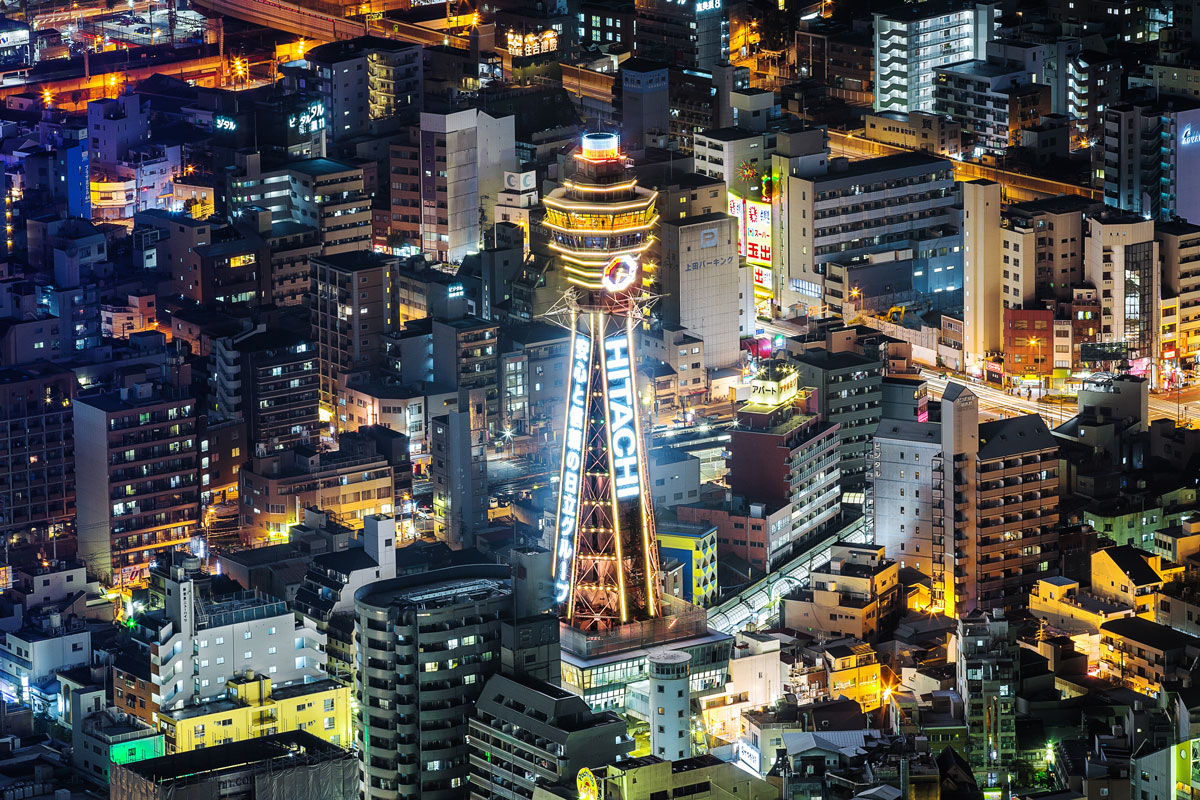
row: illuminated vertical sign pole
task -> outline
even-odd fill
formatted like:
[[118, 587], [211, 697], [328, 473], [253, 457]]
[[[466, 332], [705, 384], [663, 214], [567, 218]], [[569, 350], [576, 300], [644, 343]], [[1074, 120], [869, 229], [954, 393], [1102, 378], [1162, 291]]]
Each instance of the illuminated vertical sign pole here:
[[[610, 482], [608, 488], [616, 553], [620, 618], [622, 623], [628, 622], [628, 608], [624, 574], [624, 561], [618, 500], [622, 496], [623, 486], [618, 477], [617, 429], [614, 425], [614, 419], [619, 419], [616, 413], [619, 409], [613, 405], [613, 381], [623, 381], [626, 386], [632, 366], [629, 359], [629, 341], [625, 341], [624, 354], [620, 353], [622, 333], [608, 338], [606, 331], [602, 329], [600, 353], [602, 382], [604, 393], [605, 428], [608, 434], [608, 440], [605, 444], [607, 450]], [[610, 365], [610, 350], [613, 351]]]
[[569, 617], [573, 606], [571, 602], [575, 583], [575, 549], [580, 510], [579, 503], [583, 464], [583, 446], [589, 378], [591, 367], [591, 341], [589, 337], [580, 335], [577, 329], [577, 316], [572, 315], [571, 359], [568, 380], [568, 398], [564, 428], [564, 445], [560, 474], [560, 490], [555, 525], [555, 596], [558, 603], [566, 603]]
[[[658, 576], [657, 559], [657, 541], [654, 531], [654, 517], [649, 505], [650, 489], [647, 478], [646, 484], [639, 486], [640, 494], [639, 504], [642, 523], [643, 551], [646, 573], [648, 610], [651, 616], [657, 616], [657, 594], [652, 585]], [[631, 371], [629, 382], [634, 421], [634, 428], [640, 464], [649, 464], [641, 427], [641, 418], [636, 385], [636, 371]], [[631, 348], [634, 341], [634, 321], [631, 315], [626, 320], [626, 331]], [[643, 479], [642, 473], [639, 468], [639, 485]]]

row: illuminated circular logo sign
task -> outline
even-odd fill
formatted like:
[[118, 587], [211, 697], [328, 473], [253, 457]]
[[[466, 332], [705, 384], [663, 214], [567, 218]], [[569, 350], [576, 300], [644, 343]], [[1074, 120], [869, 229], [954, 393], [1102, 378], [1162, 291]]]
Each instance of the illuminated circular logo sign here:
[[638, 271], [638, 264], [630, 255], [622, 255], [613, 258], [604, 269], [601, 280], [601, 284], [606, 291], [612, 293], [621, 291], [631, 286], [636, 279]]
[[580, 770], [577, 776], [577, 789], [580, 800], [598, 800], [599, 793], [597, 781], [591, 770], [585, 767]]

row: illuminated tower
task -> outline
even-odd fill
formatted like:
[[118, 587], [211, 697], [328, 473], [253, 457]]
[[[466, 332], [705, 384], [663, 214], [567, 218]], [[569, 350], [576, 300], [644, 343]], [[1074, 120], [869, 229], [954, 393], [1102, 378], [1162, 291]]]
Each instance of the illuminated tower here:
[[615, 134], [586, 134], [575, 156], [575, 176], [545, 197], [545, 224], [550, 233], [550, 243], [571, 285], [557, 311], [572, 332], [566, 420], [555, 531], [555, 589], [564, 622], [580, 631], [595, 632], [662, 616], [658, 593], [658, 557], [636, 378], [635, 329], [641, 322], [647, 276], [639, 259], [653, 241], [656, 193], [642, 188], [627, 173], [627, 165]]

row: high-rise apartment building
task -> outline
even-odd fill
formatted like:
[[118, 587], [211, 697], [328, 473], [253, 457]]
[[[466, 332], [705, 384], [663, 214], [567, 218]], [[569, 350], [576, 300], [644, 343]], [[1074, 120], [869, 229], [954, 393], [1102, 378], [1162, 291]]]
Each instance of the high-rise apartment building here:
[[551, 683], [520, 676], [497, 674], [488, 680], [470, 723], [471, 800], [532, 800], [537, 785], [574, 781], [581, 769], [618, 761], [630, 752], [634, 744], [626, 731], [626, 723], [613, 712], [593, 712], [582, 698]]
[[1158, 241], [1162, 262], [1162, 289], [1178, 299], [1178, 315], [1173, 336], [1164, 332], [1159, 343], [1159, 356], [1165, 369], [1189, 368], [1200, 354], [1200, 225], [1179, 221], [1174, 221], [1155, 225], [1155, 236]]
[[[820, 304], [824, 291], [826, 263], [835, 260], [842, 262], [863, 255], [911, 247], [918, 255], [958, 245], [954, 238], [956, 192], [951, 162], [925, 153], [909, 153], [851, 162], [836, 160], [821, 174], [800, 177], [790, 172], [773, 191], [768, 227], [758, 226], [772, 243], [770, 263], [775, 304], [786, 317], [796, 313], [806, 314], [811, 306]], [[961, 288], [959, 281], [946, 281], [946, 291]], [[748, 221], [747, 238], [756, 224]]]
[[316, 433], [319, 426], [318, 411], [320, 376], [316, 347], [306, 336], [282, 329], [269, 329], [261, 325], [238, 336], [220, 338], [213, 343], [211, 355], [213, 367], [209, 375], [209, 419], [245, 421], [249, 440], [259, 455], [309, 441]]
[[730, 430], [728, 467], [730, 489], [748, 502], [773, 507], [780, 504], [789, 504], [789, 519], [783, 529], [771, 531], [765, 538], [765, 563], [778, 563], [811, 536], [820, 532], [841, 510], [839, 434], [838, 426], [817, 415], [812, 389], [801, 389], [796, 368], [779, 360], [766, 363], [752, 382], [751, 400], [737, 411], [737, 426]]
[[317, 228], [324, 255], [367, 251], [371, 246], [371, 200], [364, 190], [363, 168], [325, 158], [312, 158], [290, 163], [287, 168], [292, 219]]
[[1000, 5], [993, 2], [952, 2], [908, 4], [874, 14], [875, 95], [874, 105], [875, 111], [934, 111], [934, 69], [958, 62], [986, 58], [986, 43], [996, 37]]
[[896, 561], [931, 578], [933, 610], [951, 615], [975, 608], [991, 609], [1023, 606], [1025, 595], [1039, 574], [1056, 568], [1058, 544], [1053, 530], [1058, 521], [1059, 490], [1057, 444], [1040, 417], [1032, 415], [980, 423], [977, 397], [961, 384], [951, 383], [942, 397], [940, 422], [884, 420], [873, 440], [866, 500], [877, 545], [883, 546]]
[[1133, 363], [1154, 358], [1157, 337], [1162, 271], [1159, 265], [1159, 242], [1155, 237], [1155, 222], [1141, 215], [1112, 209], [1089, 219], [1084, 254], [1084, 278], [1100, 291], [1101, 319], [1098, 342], [1119, 345], [1113, 361], [1128, 360], [1135, 369], [1145, 369], [1147, 362]]
[[978, 375], [982, 374], [983, 364], [987, 357], [1000, 351], [1002, 344], [1003, 284], [1001, 262], [1001, 198], [1000, 185], [994, 181], [976, 180], [960, 183], [961, 207], [959, 212], [962, 230], [963, 263], [963, 316], [962, 339], [963, 367]]
[[430, 422], [430, 477], [433, 487], [434, 534], [455, 549], [475, 548], [475, 533], [488, 525], [487, 439], [486, 408], [483, 389], [463, 390], [459, 392], [458, 406], [443, 416], [433, 417]]
[[483, 423], [492, 433], [496, 433], [500, 417], [499, 366], [499, 327], [497, 323], [470, 317], [455, 319], [426, 318], [408, 323], [402, 332], [387, 339], [389, 346], [394, 346], [390, 355], [398, 355], [400, 375], [404, 383], [432, 382], [450, 389], [480, 392], [483, 399]]
[[[1029, 588], [1057, 564], [1059, 507], [1058, 444], [1041, 417], [1033, 414], [979, 423], [978, 399], [968, 388], [952, 382], [943, 394], [941, 426], [942, 454], [930, 465], [934, 474], [933, 504], [943, 503], [933, 514], [934, 558], [942, 557], [946, 571], [953, 565], [953, 583], [943, 580], [947, 614], [978, 608], [988, 609], [1024, 606]], [[913, 504], [913, 522], [918, 508]], [[948, 602], [952, 590], [954, 603]], [[934, 605], [938, 602], [936, 585]]]
[[1102, 139], [1103, 151], [1104, 203], [1147, 218], [1166, 221], [1178, 217], [1200, 225], [1200, 185], [1193, 179], [1200, 166], [1200, 104], [1193, 99], [1170, 98], [1157, 101], [1137, 101], [1110, 105], [1104, 110]]
[[882, 394], [882, 363], [876, 359], [850, 351], [832, 351], [822, 347], [800, 352], [793, 357], [800, 385], [815, 389], [818, 412], [823, 420], [838, 426], [837, 433], [841, 487], [851, 491], [862, 491], [864, 484], [872, 438], [881, 420]]
[[[162, 606], [134, 616], [130, 630], [139, 649], [137, 657], [151, 661], [152, 700], [149, 707], [128, 710], [155, 724], [157, 712], [174, 712], [228, 695], [228, 683], [238, 675], [263, 674], [277, 685], [301, 683], [325, 678], [325, 637], [310, 620], [297, 617], [284, 601], [250, 590], [230, 595], [212, 595], [208, 575], [202, 571], [200, 559], [173, 550], [151, 568], [151, 579], [161, 590]], [[213, 738], [222, 738], [219, 731], [213, 730]]]
[[[636, 0], [636, 56], [660, 60], [686, 68], [709, 70], [729, 58], [729, 19], [724, 0], [701, 0], [701, 2], [680, 4], [665, 0]], [[641, 143], [634, 145], [640, 149]]]
[[996, 153], [1005, 153], [1009, 147], [1021, 144], [1021, 129], [1038, 125], [1042, 116], [1051, 112], [1050, 87], [1033, 82], [1025, 65], [1017, 62], [979, 59], [934, 67], [934, 97], [933, 110], [960, 123], [963, 136], [975, 147]]
[[509, 566], [479, 565], [437, 570], [369, 584], [355, 593], [355, 627], [359, 645], [356, 690], [361, 716], [356, 728], [357, 743], [362, 753], [360, 774], [366, 800], [397, 800], [414, 794], [432, 800], [446, 800], [466, 795], [471, 765], [468, 725], [485, 682], [500, 669], [502, 623], [515, 614]]
[[45, 542], [68, 531], [75, 521], [75, 471], [72, 399], [77, 385], [75, 373], [44, 362], [36, 362], [25, 366], [0, 369], [0, 535], [9, 541], [15, 535], [32, 542]]
[[482, 232], [496, 220], [485, 218], [505, 189], [505, 173], [517, 169], [514, 118], [510, 116], [492, 116], [476, 108], [442, 112], [422, 111], [420, 125], [409, 129], [405, 142], [392, 145], [389, 156], [391, 175], [391, 246], [421, 253], [437, 261], [459, 264], [467, 254], [482, 250]]
[[1071, 300], [1073, 287], [1083, 281], [1083, 260], [1086, 231], [1085, 217], [1103, 208], [1100, 204], [1077, 195], [1063, 195], [1053, 198], [1011, 204], [1004, 209], [1001, 216], [1002, 262], [1004, 274], [1002, 292], [1005, 309], [1035, 299]]
[[354, 370], [371, 368], [381, 364], [383, 357], [382, 336], [389, 332], [394, 318], [391, 301], [397, 258], [371, 253], [342, 253], [312, 258], [311, 335], [316, 344], [320, 375], [321, 407], [332, 414], [337, 414], [339, 386], [345, 375]]
[[74, 398], [74, 436], [76, 451], [89, 454], [88, 468], [76, 473], [78, 554], [92, 574], [121, 587], [144, 582], [156, 552], [169, 547], [185, 545], [195, 533], [199, 519], [198, 451], [195, 401], [186, 387], [191, 377], [188, 366], [172, 362], [163, 369], [174, 373], [158, 383], [140, 382], [109, 393]]
[[1007, 785], [1009, 771], [1014, 769], [1017, 753], [1016, 710], [1020, 660], [1014, 634], [1004, 617], [977, 609], [959, 617], [957, 630], [956, 687], [965, 704], [965, 717], [968, 739], [966, 756], [980, 786], [994, 787]]
[[422, 106], [423, 90], [423, 63], [421, 45], [364, 35], [354, 39], [317, 46], [305, 52], [304, 58], [309, 64], [310, 73], [303, 88], [316, 93], [320, 98], [329, 137], [334, 142], [377, 131], [378, 127], [397, 115], [418, 113]]

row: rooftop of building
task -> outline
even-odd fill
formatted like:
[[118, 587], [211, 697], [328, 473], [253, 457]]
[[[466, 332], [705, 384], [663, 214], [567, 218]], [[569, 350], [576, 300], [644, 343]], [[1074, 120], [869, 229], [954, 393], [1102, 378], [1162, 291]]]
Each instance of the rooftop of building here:
[[62, 366], [46, 361], [36, 361], [17, 366], [7, 366], [0, 369], [0, 385], [4, 385], [42, 379], [58, 377], [69, 377], [73, 379], [74, 373]]
[[676, 219], [668, 219], [662, 224], [677, 227], [720, 221], [729, 217], [725, 212], [711, 212], [713, 213], [702, 214], [684, 217]]
[[1009, 457], [1031, 452], [1057, 448], [1057, 441], [1040, 415], [1028, 414], [1015, 417], [979, 423], [979, 442], [978, 459], [987, 460]]
[[910, 152], [864, 159], [847, 163], [841, 169], [831, 169], [828, 173], [811, 179], [817, 184], [867, 176], [880, 175], [885, 172], [924, 168], [930, 171], [938, 169], [951, 169], [951, 163], [946, 159], [922, 152]]
[[903, 3], [875, 13], [885, 19], [899, 21], [914, 21], [936, 17], [974, 7], [975, 3], [968, 0], [932, 0], [931, 2], [913, 3]]
[[933, 422], [918, 422], [914, 420], [900, 420], [885, 417], [881, 419], [875, 436], [879, 438], [902, 440], [917, 443], [924, 443], [941, 444], [941, 427], [939, 423]]
[[251, 770], [255, 772], [266, 772], [293, 767], [300, 769], [317, 762], [356, 758], [351, 752], [324, 741], [305, 731], [291, 731], [202, 749], [125, 764], [120, 767], [152, 783], [168, 783], [180, 779], [193, 780], [207, 775], [215, 778], [222, 773], [234, 770]]
[[1176, 650], [1186, 648], [1200, 649], [1200, 639], [1169, 627], [1137, 616], [1130, 616], [1107, 621], [1100, 625], [1101, 634], [1109, 634], [1115, 637], [1151, 647], [1160, 651]]
[[655, 529], [657, 534], [667, 536], [679, 536], [692, 539], [702, 539], [707, 536], [714, 535], [717, 527], [710, 524], [681, 521], [676, 519], [663, 519], [657, 524]]
[[[270, 328], [235, 341], [234, 349], [243, 352], [260, 352], [282, 348], [288, 348], [309, 342], [307, 331], [302, 332], [280, 328]], [[312, 358], [311, 353], [307, 358]]]
[[358, 571], [376, 569], [379, 565], [374, 558], [367, 553], [363, 547], [351, 547], [342, 551], [321, 554], [312, 559], [312, 563], [316, 566], [345, 575], [351, 574]]
[[1054, 196], [1012, 204], [1006, 207], [1004, 216], [1032, 216], [1043, 213], [1057, 214], [1083, 212], [1098, 206], [1098, 202], [1080, 195], [1068, 194]]
[[511, 574], [508, 565], [482, 564], [446, 568], [374, 582], [359, 589], [355, 594], [355, 603], [380, 608], [413, 608], [431, 610], [508, 596], [511, 592]]
[[551, 344], [564, 344], [570, 341], [570, 331], [560, 326], [547, 322], [535, 321], [518, 325], [505, 325], [501, 333], [501, 338], [505, 345], [506, 351], [512, 351], [518, 347], [527, 348]]
[[1153, 567], [1147, 562], [1146, 558], [1149, 554], [1137, 549], [1130, 545], [1120, 545], [1106, 548], [1099, 551], [1111, 559], [1116, 566], [1127, 576], [1134, 587], [1148, 586], [1161, 583], [1163, 579]]
[[760, 138], [768, 134], [764, 132], [752, 131], [748, 129], [735, 126], [724, 127], [709, 129], [697, 134], [697, 137], [725, 142], [738, 141]]
[[670, 446], [651, 447], [648, 451], [648, 456], [658, 465], [666, 465], [685, 462], [696, 457], [679, 448]]
[[935, 72], [947, 72], [962, 76], [985, 78], [994, 78], [1014, 74], [1023, 74], [1023, 67], [1017, 65], [983, 60], [971, 60], [934, 67]]
[[[316, 177], [324, 175], [334, 174], [356, 170], [358, 168], [348, 163], [324, 157], [314, 157], [289, 162], [287, 170]], [[365, 255], [365, 253], [354, 253], [354, 255]]]
[[831, 351], [825, 348], [814, 348], [801, 351], [792, 356], [795, 362], [811, 366], [820, 369], [833, 371], [871, 367], [880, 368], [880, 362], [864, 355], [849, 351]]
[[1171, 220], [1163, 222], [1156, 222], [1155, 227], [1155, 231], [1175, 236], [1180, 236], [1200, 234], [1200, 224], [1194, 224], [1186, 220], [1179, 218], [1175, 218]]

